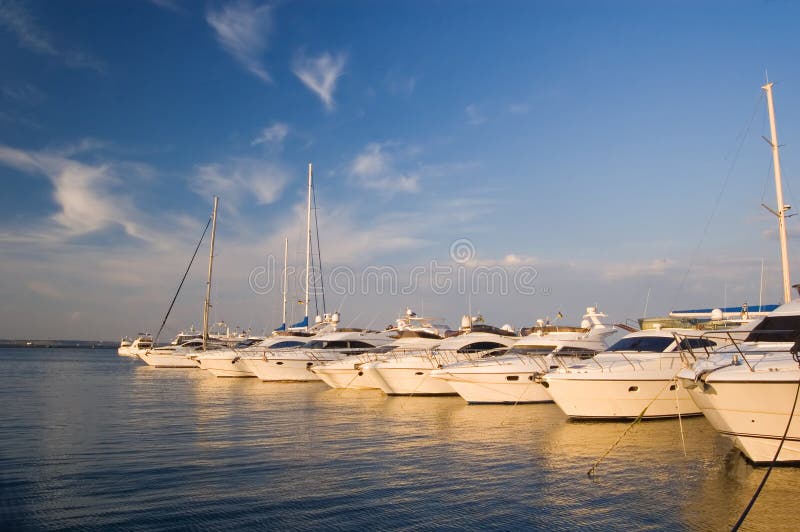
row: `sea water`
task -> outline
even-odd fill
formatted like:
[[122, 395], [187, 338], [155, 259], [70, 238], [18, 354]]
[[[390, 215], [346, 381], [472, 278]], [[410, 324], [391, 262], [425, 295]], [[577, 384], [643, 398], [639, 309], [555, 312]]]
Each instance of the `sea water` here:
[[[204, 529], [258, 528], [288, 530], [352, 529], [371, 530], [539, 529], [554, 530], [728, 530], [749, 501], [766, 469], [753, 467], [701, 417], [638, 423], [617, 443], [629, 423], [569, 421], [555, 405], [468, 405], [458, 397], [386, 397], [378, 391], [335, 391], [320, 383], [263, 383], [255, 379], [221, 379], [199, 369], [155, 369], [108, 349], [0, 349], [0, 523], [3, 529]], [[798, 529], [795, 504], [800, 496], [800, 468], [776, 468], [742, 530]], [[591, 478], [586, 472], [611, 448]]]

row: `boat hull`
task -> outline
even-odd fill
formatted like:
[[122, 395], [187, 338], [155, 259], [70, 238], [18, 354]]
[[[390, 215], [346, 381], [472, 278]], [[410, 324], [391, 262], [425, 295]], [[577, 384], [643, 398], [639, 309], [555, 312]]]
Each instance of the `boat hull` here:
[[552, 378], [554, 374], [548, 374], [545, 378], [544, 386], [561, 410], [568, 416], [574, 418], [619, 419], [635, 419], [641, 417], [645, 419], [698, 415], [702, 412], [676, 379], [629, 379]]
[[200, 368], [208, 371], [217, 377], [230, 378], [255, 378], [256, 376], [249, 368], [240, 357], [220, 358], [206, 358], [200, 357], [198, 360]]
[[246, 367], [258, 378], [263, 381], [267, 382], [274, 381], [293, 382], [317, 381], [321, 380], [320, 376], [310, 370], [316, 363], [307, 359], [274, 359], [254, 358], [246, 360]]
[[349, 368], [341, 367], [332, 368], [325, 365], [314, 368], [314, 373], [318, 375], [320, 379], [332, 388], [339, 389], [380, 389], [378, 383], [357, 364], [351, 364]]
[[[771, 463], [775, 456], [789, 420], [798, 386], [798, 380], [783, 382], [768, 381], [758, 382], [741, 382], [730, 381], [701, 383], [695, 388], [689, 389], [691, 396], [713, 427], [723, 435], [733, 440], [736, 447], [740, 449], [749, 460], [757, 464]], [[800, 462], [800, 408], [796, 408], [786, 440], [783, 444], [778, 458], [779, 462]], [[757, 412], [753, 408], [753, 397], [758, 397]]]
[[515, 373], [488, 373], [448, 374], [446, 367], [435, 374], [437, 378], [446, 380], [455, 391], [467, 402], [473, 404], [504, 404], [553, 402], [551, 395], [540, 383], [535, 381], [535, 376], [532, 372], [527, 374]]
[[159, 353], [150, 351], [152, 352], [140, 354], [138, 357], [150, 366], [158, 368], [198, 368], [199, 364], [197, 360], [186, 357], [184, 354], [168, 353]]
[[402, 367], [391, 367], [368, 364], [363, 367], [364, 373], [375, 382], [382, 391], [388, 395], [457, 395], [456, 391], [447, 381], [431, 378], [432, 368], [418, 367], [414, 368]]

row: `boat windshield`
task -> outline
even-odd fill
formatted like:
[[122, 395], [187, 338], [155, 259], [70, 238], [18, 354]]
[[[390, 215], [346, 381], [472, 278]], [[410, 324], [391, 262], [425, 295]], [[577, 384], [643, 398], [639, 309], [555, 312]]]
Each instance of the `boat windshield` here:
[[764, 318], [750, 333], [745, 341], [752, 342], [758, 341], [769, 342], [796, 342], [800, 336], [800, 315], [792, 315], [790, 316], [774, 316]]
[[510, 349], [506, 354], [513, 355], [542, 355], [546, 356], [557, 349], [557, 346], [553, 345], [548, 346], [544, 345], [539, 345], [535, 346], [515, 346]]
[[667, 347], [674, 343], [674, 339], [670, 337], [654, 336], [636, 336], [621, 339], [606, 350], [609, 352], [627, 351], [646, 352], [661, 352], [665, 351]]

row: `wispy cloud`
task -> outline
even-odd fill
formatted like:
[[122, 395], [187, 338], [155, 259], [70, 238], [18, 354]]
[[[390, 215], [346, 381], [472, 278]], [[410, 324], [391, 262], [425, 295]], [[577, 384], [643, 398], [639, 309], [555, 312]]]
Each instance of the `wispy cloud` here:
[[196, 174], [192, 179], [190, 184], [194, 191], [205, 198], [215, 195], [225, 198], [225, 204], [234, 211], [238, 210], [242, 204], [254, 197], [258, 204], [265, 205], [275, 202], [280, 196], [289, 180], [290, 172], [280, 164], [272, 163], [254, 159], [241, 158], [232, 160], [224, 164], [215, 163], [198, 166]]
[[509, 105], [508, 109], [511, 114], [518, 115], [527, 115], [530, 111], [530, 105], [526, 103], [513, 103]]
[[183, 9], [178, 0], [148, 0], [153, 4], [161, 8], [176, 12], [182, 11]]
[[390, 71], [387, 75], [385, 83], [389, 94], [397, 96], [411, 96], [415, 91], [418, 80], [416, 76], [405, 76], [392, 71]]
[[349, 171], [351, 177], [359, 186], [369, 189], [375, 189], [390, 194], [396, 192], [419, 192], [419, 174], [414, 172], [403, 172], [396, 167], [396, 158], [397, 150], [395, 145], [389, 144], [370, 143], [350, 162]]
[[45, 101], [46, 97], [45, 93], [40, 89], [34, 85], [27, 83], [3, 86], [0, 91], [5, 99], [18, 103], [28, 105], [36, 105]]
[[54, 58], [71, 68], [84, 68], [101, 72], [105, 71], [105, 64], [91, 54], [73, 49], [65, 48], [61, 45], [56, 44], [50, 34], [38, 25], [34, 18], [21, 3], [11, 0], [5, 0], [0, 5], [0, 26], [5, 28], [16, 36], [19, 46], [37, 54]]
[[214, 29], [217, 39], [222, 47], [229, 53], [248, 71], [263, 81], [268, 83], [272, 81], [271, 77], [261, 62], [261, 57], [267, 48], [267, 38], [272, 30], [272, 7], [268, 5], [255, 6], [249, 1], [243, 0], [238, 2], [227, 4], [219, 10], [209, 10], [206, 15], [207, 22]]
[[122, 181], [116, 174], [118, 168], [112, 163], [86, 164], [64, 154], [71, 152], [39, 151], [26, 151], [0, 145], [0, 164], [12, 167], [29, 174], [46, 176], [53, 185], [53, 197], [60, 210], [51, 217], [58, 227], [56, 231], [42, 233], [53, 238], [68, 238], [87, 234], [114, 226], [121, 226], [128, 235], [145, 240], [151, 240], [152, 236], [138, 221], [138, 216], [129, 198], [115, 189]]
[[477, 104], [470, 104], [465, 107], [465, 112], [467, 119], [468, 124], [475, 126], [480, 125], [486, 122], [486, 119], [482, 112]]
[[319, 96], [328, 110], [333, 109], [334, 105], [333, 95], [338, 79], [342, 75], [346, 62], [346, 56], [340, 53], [335, 55], [326, 52], [316, 57], [308, 57], [300, 50], [296, 55], [292, 65], [292, 69], [296, 76], [311, 90]]
[[275, 122], [270, 126], [263, 129], [260, 133], [250, 144], [254, 146], [262, 144], [277, 147], [275, 148], [282, 149], [283, 143], [289, 132], [289, 127], [287, 124], [280, 122]]

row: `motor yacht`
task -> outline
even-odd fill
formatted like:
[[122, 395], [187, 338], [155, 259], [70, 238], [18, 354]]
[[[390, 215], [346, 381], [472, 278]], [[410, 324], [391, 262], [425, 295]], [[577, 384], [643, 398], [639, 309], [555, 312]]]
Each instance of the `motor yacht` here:
[[456, 395], [455, 389], [445, 380], [431, 378], [431, 371], [455, 363], [503, 353], [520, 338], [509, 325], [499, 328], [484, 324], [483, 319], [463, 316], [461, 329], [443, 340], [434, 349], [423, 351], [415, 350], [410, 353], [400, 352], [394, 354], [388, 353], [380, 360], [363, 364], [360, 369], [388, 395]]
[[678, 372], [679, 380], [699, 409], [718, 432], [732, 440], [748, 459], [757, 464], [770, 463], [775, 457], [779, 463], [800, 462], [800, 411], [797, 407], [800, 382], [800, 299], [795, 299], [779, 307], [754, 326], [743, 341], [735, 341], [705, 358], [701, 357], [689, 367]]
[[606, 315], [589, 306], [579, 327], [555, 325], [540, 319], [536, 326], [530, 329], [528, 334], [520, 339], [503, 355], [454, 363], [432, 371], [431, 378], [444, 380], [463, 398], [469, 403], [529, 403], [552, 402], [552, 397], [541, 384], [540, 377], [556, 368], [579, 363], [606, 349], [606, 338], [617, 330], [614, 326], [603, 322]]
[[370, 375], [361, 370], [364, 364], [384, 359], [413, 353], [428, 352], [440, 344], [450, 328], [437, 318], [417, 316], [411, 309], [407, 309], [405, 315], [397, 319], [394, 326], [386, 329], [395, 331], [395, 340], [390, 343], [378, 348], [319, 365], [315, 365], [312, 370], [316, 374], [327, 384], [333, 388], [362, 389], [376, 389], [381, 387]]

